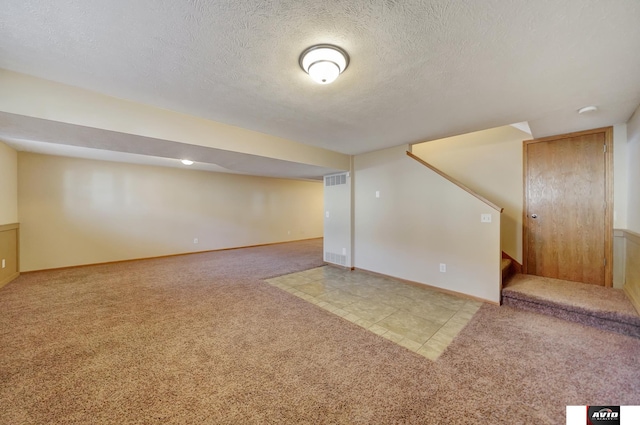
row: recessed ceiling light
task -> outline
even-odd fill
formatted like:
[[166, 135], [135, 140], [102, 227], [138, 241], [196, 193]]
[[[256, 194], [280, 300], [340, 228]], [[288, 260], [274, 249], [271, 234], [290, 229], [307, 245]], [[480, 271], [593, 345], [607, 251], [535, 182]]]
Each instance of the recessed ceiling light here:
[[577, 112], [580, 114], [588, 113], [590, 112], [594, 112], [598, 110], [598, 108], [599, 107], [591, 105], [593, 106], [586, 106], [582, 108], [580, 108]]
[[194, 162], [190, 160], [186, 159], [183, 159], [181, 160], [182, 164], [187, 165], [192, 165]]
[[303, 70], [309, 74], [313, 80], [320, 84], [328, 84], [334, 81], [347, 67], [349, 63], [349, 56], [344, 50], [339, 47], [327, 44], [321, 44], [312, 46], [303, 51], [299, 59], [299, 64]]

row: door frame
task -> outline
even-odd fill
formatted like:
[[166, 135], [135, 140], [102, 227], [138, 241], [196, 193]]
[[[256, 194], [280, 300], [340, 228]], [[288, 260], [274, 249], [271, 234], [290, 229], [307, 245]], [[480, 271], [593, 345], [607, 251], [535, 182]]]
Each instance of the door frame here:
[[528, 274], [528, 230], [527, 226], [528, 210], [527, 200], [528, 196], [528, 183], [527, 176], [528, 172], [527, 151], [527, 145], [542, 142], [557, 141], [570, 138], [600, 133], [604, 133], [604, 142], [606, 147], [605, 158], [605, 240], [604, 246], [605, 276], [604, 287], [612, 287], [613, 281], [613, 127], [603, 127], [595, 129], [558, 135], [523, 141], [523, 221], [522, 226], [523, 254], [523, 273]]

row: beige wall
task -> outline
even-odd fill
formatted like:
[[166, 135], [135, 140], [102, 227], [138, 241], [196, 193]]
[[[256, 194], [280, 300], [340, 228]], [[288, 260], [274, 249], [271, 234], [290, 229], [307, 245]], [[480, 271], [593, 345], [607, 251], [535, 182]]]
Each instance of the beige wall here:
[[0, 111], [55, 121], [202, 146], [331, 168], [348, 170], [350, 165], [350, 156], [344, 154], [257, 132], [164, 109], [115, 98], [86, 90], [6, 70], [0, 68]]
[[627, 228], [637, 233], [640, 233], [640, 105], [627, 124], [627, 136], [628, 140], [627, 147], [627, 171], [628, 175], [627, 194]]
[[18, 222], [18, 159], [17, 152], [13, 149], [0, 141], [0, 225]]
[[626, 252], [625, 275], [625, 280], [624, 289], [635, 308], [640, 314], [640, 234], [632, 232], [625, 231]]
[[628, 197], [628, 187], [627, 133], [627, 128], [626, 124], [614, 125], [613, 134], [613, 142], [614, 156], [613, 160], [614, 200], [614, 228], [619, 229], [623, 229], [627, 227]]
[[[416, 282], [422, 283], [496, 302], [500, 300], [500, 213], [406, 155], [407, 145], [356, 156], [354, 160], [355, 210], [355, 244], [354, 255], [355, 267]], [[480, 216], [486, 213], [492, 215], [492, 223], [480, 223]], [[443, 274], [439, 270], [439, 263], [446, 263], [447, 271]]]
[[412, 152], [437, 168], [448, 174], [495, 204], [504, 208], [501, 220], [501, 249], [522, 264], [522, 243], [523, 173], [522, 142], [532, 137], [528, 134], [510, 126], [505, 126], [488, 130], [412, 145]]
[[25, 271], [251, 245], [309, 238], [322, 236], [323, 188], [322, 183], [234, 175], [49, 156], [20, 152], [18, 157], [19, 171], [19, 196], [21, 231], [21, 269]]

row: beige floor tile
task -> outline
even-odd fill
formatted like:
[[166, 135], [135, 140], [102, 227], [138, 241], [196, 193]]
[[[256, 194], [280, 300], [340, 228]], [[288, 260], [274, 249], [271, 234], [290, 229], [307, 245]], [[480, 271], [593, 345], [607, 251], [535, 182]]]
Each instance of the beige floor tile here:
[[461, 329], [465, 327], [469, 321], [471, 319], [460, 318], [462, 317], [457, 317], [453, 316], [445, 325], [453, 326], [458, 328]]
[[416, 301], [414, 305], [406, 310], [412, 313], [412, 314], [442, 325], [452, 318], [456, 314], [456, 310], [454, 309], [423, 302]]
[[300, 276], [297, 276], [286, 279], [285, 279], [281, 282], [291, 286], [297, 286], [311, 283], [314, 281], [313, 280], [306, 277]]
[[452, 319], [468, 321], [473, 317], [475, 313], [467, 312], [462, 310], [458, 310], [452, 317]]
[[348, 311], [338, 308], [337, 308], [331, 312], [341, 317], [344, 317], [350, 314]]
[[465, 325], [450, 321], [445, 324], [438, 332], [446, 336], [451, 337], [451, 339], [455, 338], [460, 332], [464, 327]]
[[425, 344], [442, 346], [443, 350], [451, 343], [455, 336], [449, 333], [445, 332], [441, 332], [439, 331], [434, 334]]
[[326, 284], [318, 282], [310, 282], [312, 283], [307, 283], [295, 286], [295, 288], [302, 292], [303, 292], [316, 297], [327, 293], [335, 290], [335, 288]]
[[408, 337], [417, 342], [423, 343], [431, 337], [436, 332], [440, 329], [441, 325], [420, 317], [414, 315], [406, 311], [398, 310], [376, 323], [378, 325], [388, 329], [398, 334]]
[[421, 348], [417, 350], [417, 353], [425, 357], [430, 360], [434, 361], [438, 359], [438, 358], [442, 353], [443, 351], [439, 349], [433, 348], [429, 346], [422, 346]]
[[404, 338], [398, 342], [398, 344], [412, 351], [416, 352], [421, 348], [423, 344], [421, 343], [416, 342], [406, 338]]
[[336, 281], [336, 279], [328, 277], [322, 277], [312, 282], [315, 283], [321, 283], [334, 288], [339, 289], [339, 288], [341, 284], [340, 282]]
[[397, 343], [402, 340], [404, 339], [403, 335], [398, 334], [391, 331], [388, 331], [383, 334], [381, 334], [381, 336], [394, 342]]
[[353, 284], [339, 288], [353, 295], [361, 297], [375, 297], [379, 295], [379, 290], [374, 287], [368, 286], [364, 284]]
[[377, 322], [397, 311], [395, 308], [370, 300], [361, 300], [343, 307], [346, 310], [366, 320]]
[[372, 324], [368, 329], [370, 331], [376, 334], [381, 335], [389, 331], [389, 330], [383, 327], [376, 324]]
[[317, 296], [320, 300], [328, 302], [342, 308], [348, 305], [363, 299], [340, 289], [336, 289], [336, 290], [328, 292], [324, 294]]
[[415, 307], [416, 302], [413, 300], [403, 295], [398, 294], [394, 292], [385, 293], [380, 300], [382, 303], [388, 305], [397, 309], [404, 309], [408, 310], [413, 307]]
[[[335, 305], [328, 303], [327, 304], [322, 306], [322, 308], [332, 313], [337, 310], [341, 309], [340, 308], [335, 306]], [[319, 303], [318, 305], [320, 305]]]
[[462, 312], [473, 314], [474, 314], [478, 311], [482, 304], [481, 303], [477, 303], [480, 305], [472, 304], [466, 304], [459, 310]]
[[369, 328], [374, 325], [374, 323], [370, 321], [369, 321], [359, 318], [358, 320], [353, 323], [355, 323], [360, 326], [366, 329], [370, 329]]
[[350, 321], [356, 323], [361, 320], [359, 317], [351, 313], [349, 313], [345, 316], [344, 317], [345, 319]]
[[294, 286], [291, 284], [294, 284], [299, 281], [293, 278], [288, 277], [286, 278], [282, 278], [282, 279], [278, 281], [278, 283], [284, 286]]
[[483, 304], [483, 302], [474, 300], [467, 300], [465, 307], [469, 306], [470, 307], [474, 307], [477, 309], [479, 309]]
[[317, 267], [319, 268], [315, 268], [303, 271], [295, 274], [296, 275], [305, 276], [311, 278], [322, 277], [326, 275], [325, 267]]
[[413, 341], [422, 345], [432, 337], [430, 334], [422, 332], [416, 332], [410, 331], [405, 334], [405, 338]]

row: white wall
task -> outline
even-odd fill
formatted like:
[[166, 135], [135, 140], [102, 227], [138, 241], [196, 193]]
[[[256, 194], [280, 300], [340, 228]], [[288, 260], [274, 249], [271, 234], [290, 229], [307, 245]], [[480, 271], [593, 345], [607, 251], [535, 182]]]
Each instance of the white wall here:
[[[407, 145], [356, 156], [354, 160], [355, 186], [355, 267], [474, 296], [489, 301], [500, 302], [500, 213], [406, 155]], [[480, 223], [480, 216], [484, 212], [492, 215], [492, 223]], [[446, 263], [447, 272], [442, 274], [439, 270], [439, 263]], [[376, 191], [380, 191], [380, 197], [376, 199]]]
[[627, 135], [628, 139], [627, 148], [627, 170], [628, 174], [627, 195], [627, 229], [640, 233], [640, 105], [627, 124]]
[[[352, 210], [351, 206], [352, 188], [352, 182], [351, 173], [344, 173], [325, 177], [324, 196], [324, 209], [325, 213], [324, 224], [324, 261], [340, 265], [346, 267], [352, 267]], [[344, 178], [344, 184], [340, 184], [343, 180]]]
[[14, 223], [18, 222], [18, 194], [17, 196], [18, 187], [17, 183], [18, 179], [18, 156], [16, 151], [0, 141], [0, 225]]
[[121, 260], [303, 239], [322, 236], [323, 190], [322, 183], [235, 175], [50, 156], [21, 152], [18, 156], [18, 199], [21, 228], [21, 264], [24, 271]]
[[522, 264], [523, 167], [523, 155], [522, 142], [533, 138], [529, 134], [510, 126], [495, 128], [413, 145], [412, 153], [459, 181], [485, 198], [504, 209], [501, 220], [501, 249]]

